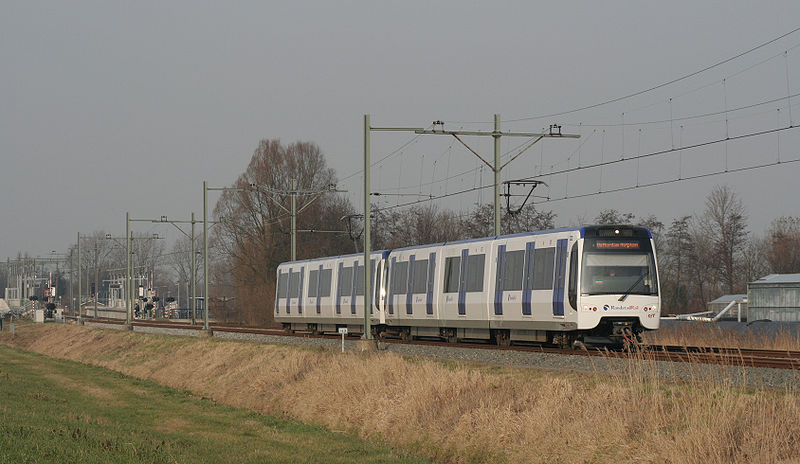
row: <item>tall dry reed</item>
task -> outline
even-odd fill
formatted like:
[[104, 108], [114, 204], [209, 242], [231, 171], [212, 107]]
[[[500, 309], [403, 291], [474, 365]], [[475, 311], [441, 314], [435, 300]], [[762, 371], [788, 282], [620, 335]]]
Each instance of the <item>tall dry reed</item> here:
[[540, 463], [607, 462], [668, 462], [673, 463], [776, 462], [800, 459], [800, 398], [795, 390], [745, 390], [722, 378], [707, 382], [699, 372], [689, 383], [670, 382], [657, 372], [659, 364], [643, 355], [636, 355], [621, 368], [614, 364], [613, 374], [544, 373], [532, 370], [500, 370], [483, 366], [439, 362], [384, 353], [364, 354], [228, 341], [157, 336], [87, 328], [44, 325], [20, 328], [15, 339], [1, 338], [3, 342], [40, 353], [97, 365], [178, 388], [224, 403], [270, 414], [278, 414], [421, 452], [443, 462], [525, 462]]
[[785, 350], [800, 351], [800, 333], [785, 327], [778, 329], [775, 333], [756, 328], [743, 333], [731, 328], [711, 323], [705, 324], [679, 324], [663, 327], [657, 331], [644, 333], [645, 342], [650, 344], [684, 346], [717, 347], [725, 348]]

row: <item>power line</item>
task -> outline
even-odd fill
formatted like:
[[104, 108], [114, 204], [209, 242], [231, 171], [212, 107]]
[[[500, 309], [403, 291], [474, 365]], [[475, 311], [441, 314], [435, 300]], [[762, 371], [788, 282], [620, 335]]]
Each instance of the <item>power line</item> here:
[[[736, 112], [769, 104], [800, 96], [800, 92], [791, 95], [778, 97], [773, 99], [726, 110], [668, 119], [633, 122], [626, 122], [624, 126], [632, 126], [647, 125], [664, 124], [672, 122], [692, 120], [693, 119], [699, 119], [723, 114]], [[569, 127], [618, 127], [623, 126], [621, 123], [566, 123], [562, 126]]]
[[692, 77], [732, 61], [762, 48], [799, 31], [800, 31], [800, 26], [786, 33], [758, 45], [748, 50], [726, 59], [705, 67], [699, 70], [651, 87], [649, 88], [598, 103], [566, 111], [535, 116], [505, 120], [502, 122], [516, 122], [540, 119], [569, 114], [602, 106], [638, 96], [673, 84]]
[[795, 129], [799, 126], [788, 126], [750, 133], [719, 139], [708, 141], [676, 148], [671, 148], [630, 157], [583, 166], [545, 173], [535, 176], [531, 176], [531, 178], [537, 178], [545, 176], [564, 174], [582, 170], [611, 165], [633, 160], [641, 159], [666, 154], [708, 146], [720, 143], [744, 139], [768, 134], [781, 132], [786, 130]]
[[800, 162], [800, 158], [789, 160], [779, 161], [753, 166], [724, 170], [708, 173], [656, 182], [634, 186], [615, 188], [617, 189], [604, 190], [583, 194], [543, 200], [544, 201], [534, 201], [533, 204], [539, 204], [548, 203], [571, 199], [581, 198], [589, 196], [611, 193], [615, 193], [635, 189], [664, 185], [672, 183], [709, 177], [724, 174], [737, 173], [785, 164]]
[[[393, 156], [421, 137], [422, 134], [418, 134], [379, 160], [374, 162], [370, 164], [370, 167], [374, 167], [378, 165], [387, 159]], [[363, 173], [363, 168], [341, 179], [341, 183]], [[430, 124], [426, 129], [432, 127]]]
[[[590, 169], [633, 160], [708, 146], [718, 143], [765, 135], [799, 127], [799, 126], [788, 126], [741, 135], [728, 138], [715, 140], [678, 148], [658, 151], [627, 158], [546, 173], [529, 177], [532, 179], [555, 175], [564, 174], [581, 170]], [[668, 181], [664, 181], [636, 186], [590, 193], [571, 197], [567, 196], [556, 199], [549, 199], [545, 202], [569, 199], [614, 192], [665, 184], [682, 180], [690, 180], [718, 174], [739, 172], [782, 164], [794, 163], [798, 160], [781, 161], [749, 167], [725, 170], [714, 173], [685, 177]], [[420, 204], [472, 192], [490, 187], [491, 185], [474, 187], [438, 196], [403, 203], [381, 209], [385, 211]], [[544, 202], [534, 202], [536, 204]]]
[[[472, 168], [444, 178], [437, 180], [419, 184], [412, 186], [411, 185], [402, 187], [382, 189], [383, 191], [392, 192], [397, 192], [403, 190], [410, 190], [419, 186], [426, 187], [431, 186], [473, 173], [479, 170], [484, 165], [480, 163], [476, 163], [476, 167]], [[532, 141], [533, 137], [507, 150], [501, 157], [504, 161], [510, 157], [515, 152]], [[452, 142], [446, 151], [442, 152], [442, 156], [452, 148], [453, 144]], [[436, 160], [437, 163], [441, 157]]]

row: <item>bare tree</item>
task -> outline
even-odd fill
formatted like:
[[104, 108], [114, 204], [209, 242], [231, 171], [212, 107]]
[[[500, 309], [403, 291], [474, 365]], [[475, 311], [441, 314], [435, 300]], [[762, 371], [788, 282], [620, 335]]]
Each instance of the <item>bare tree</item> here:
[[751, 238], [748, 242], [746, 247], [743, 251], [742, 269], [745, 282], [751, 282], [766, 275], [770, 272], [769, 256], [770, 252], [770, 240], [763, 238]]
[[771, 272], [778, 273], [796, 273], [800, 272], [800, 217], [791, 217], [785, 216], [777, 218], [773, 221], [768, 232], [767, 241], [767, 259]]
[[677, 313], [687, 312], [689, 300], [689, 284], [687, 277], [692, 251], [693, 242], [690, 233], [690, 224], [691, 216], [685, 216], [673, 220], [665, 236], [665, 246], [658, 248], [661, 285], [664, 302], [670, 312]]
[[607, 209], [601, 211], [594, 219], [594, 223], [602, 225], [625, 224], [630, 224], [634, 222], [635, 216], [633, 213], [622, 213], [614, 209]]
[[698, 232], [711, 240], [712, 246], [711, 252], [715, 269], [726, 292], [735, 294], [737, 290], [742, 290], [746, 282], [741, 271], [741, 267], [744, 251], [747, 246], [747, 237], [748, 233], [746, 223], [747, 218], [744, 206], [733, 190], [726, 186], [716, 186], [706, 199], [706, 207], [703, 213], [697, 219]]
[[[271, 312], [263, 310], [273, 302], [275, 270], [279, 263], [290, 259], [290, 207], [291, 195], [285, 192], [291, 190], [293, 178], [299, 190], [322, 191], [337, 183], [333, 169], [328, 168], [321, 150], [313, 143], [299, 142], [284, 146], [277, 140], [262, 140], [254, 152], [246, 171], [241, 174], [233, 186], [240, 191], [227, 191], [222, 194], [214, 210], [215, 218], [222, 218], [220, 226], [215, 228], [213, 242], [216, 252], [223, 260], [214, 266], [219, 286], [223, 284], [224, 276], [229, 275], [237, 300], [238, 317], [249, 323], [262, 323], [271, 319]], [[345, 224], [339, 219], [352, 213], [352, 207], [342, 198], [331, 192], [317, 194], [303, 194], [296, 197], [299, 212], [296, 217], [297, 229], [302, 230], [335, 231], [344, 229]], [[297, 259], [337, 254], [352, 250], [353, 246], [346, 233], [297, 233]]]
[[[505, 210], [501, 217], [501, 233], [509, 234], [551, 229], [555, 227], [556, 214], [551, 211], [539, 211], [532, 205], [528, 205], [516, 214], [512, 214]], [[467, 238], [474, 238], [491, 236], [494, 232], [494, 214], [493, 205], [489, 204], [477, 205], [468, 216], [462, 219], [461, 226], [465, 233]]]

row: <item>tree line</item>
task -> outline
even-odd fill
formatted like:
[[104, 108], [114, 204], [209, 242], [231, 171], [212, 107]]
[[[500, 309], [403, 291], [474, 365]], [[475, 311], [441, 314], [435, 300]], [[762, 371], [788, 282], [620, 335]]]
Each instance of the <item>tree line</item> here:
[[[292, 179], [300, 191], [318, 191], [323, 193], [297, 194], [296, 238], [297, 260], [363, 252], [363, 218], [346, 197], [329, 189], [337, 183], [336, 172], [328, 167], [322, 150], [312, 142], [298, 142], [285, 145], [278, 140], [261, 140], [256, 148], [246, 169], [220, 197], [212, 213], [218, 223], [210, 230], [210, 306], [217, 319], [248, 324], [267, 324], [271, 323], [277, 264], [290, 260], [290, 210]], [[514, 214], [504, 210], [501, 220], [502, 234], [551, 229], [561, 225], [600, 224], [632, 224], [650, 228], [656, 244], [663, 306], [666, 313], [683, 313], [703, 310], [707, 302], [725, 294], [745, 293], [747, 283], [770, 273], [800, 273], [800, 217], [777, 217], [762, 236], [748, 229], [747, 213], [740, 198], [730, 186], [716, 186], [707, 197], [701, 211], [663, 222], [654, 215], [637, 217], [632, 213], [606, 209], [589, 218], [560, 221], [556, 213], [529, 205]], [[401, 209], [374, 205], [371, 232], [373, 249], [391, 249], [409, 246], [490, 236], [493, 232], [493, 207], [489, 204], [476, 204], [469, 211], [454, 212], [427, 202]], [[154, 268], [157, 286], [187, 303], [191, 277], [191, 242], [188, 237], [177, 240], [170, 251], [158, 240], [136, 240], [134, 259], [138, 274]], [[97, 262], [99, 283], [124, 273], [124, 248], [100, 231], [88, 236], [81, 249], [84, 276], [82, 294], [87, 295]], [[195, 271], [199, 296], [202, 292], [202, 256], [196, 256]], [[58, 284], [63, 295], [76, 280], [74, 275]], [[77, 253], [75, 246], [66, 253], [74, 263]], [[197, 236], [196, 250], [202, 250], [202, 235]]]
[[[800, 217], [777, 217], [763, 236], [751, 233], [748, 228], [746, 211], [741, 200], [731, 186], [716, 186], [707, 197], [702, 211], [673, 219], [666, 224], [653, 215], [637, 218], [634, 214], [610, 209], [601, 211], [589, 221], [572, 221], [600, 224], [631, 224], [647, 226], [652, 232], [657, 248], [664, 310], [669, 313], [682, 313], [703, 310], [707, 302], [724, 294], [746, 293], [746, 283], [768, 274], [800, 272]], [[215, 255], [212, 277], [215, 292], [236, 297], [235, 312], [225, 316], [253, 324], [270, 323], [277, 264], [290, 260], [289, 209], [290, 195], [272, 190], [289, 190], [291, 179], [295, 179], [299, 190], [321, 190], [337, 181], [335, 173], [327, 164], [320, 148], [311, 142], [297, 142], [285, 146], [278, 140], [262, 140], [254, 152], [249, 165], [233, 185], [241, 190], [225, 192], [216, 204], [214, 216], [222, 219], [211, 238]], [[458, 213], [428, 203], [401, 209], [374, 205], [371, 234], [373, 249], [390, 249], [414, 245], [489, 236], [493, 234], [493, 209], [491, 204], [477, 204], [470, 211]], [[306, 207], [297, 217], [297, 260], [362, 252], [363, 218], [343, 195], [327, 192], [313, 196], [297, 196], [297, 204]], [[515, 215], [505, 211], [501, 220], [503, 234], [556, 228], [557, 214], [528, 205]], [[266, 186], [267, 191], [252, 186]]]

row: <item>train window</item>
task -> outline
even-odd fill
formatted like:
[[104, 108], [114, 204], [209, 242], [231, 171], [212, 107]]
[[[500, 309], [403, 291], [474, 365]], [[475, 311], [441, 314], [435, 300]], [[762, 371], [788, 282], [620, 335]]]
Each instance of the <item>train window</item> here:
[[289, 298], [295, 298], [299, 297], [300, 291], [300, 272], [294, 272], [290, 274], [289, 281]]
[[404, 262], [396, 262], [392, 270], [392, 291], [395, 295], [400, 294], [407, 294], [408, 278], [408, 261]]
[[278, 279], [278, 298], [287, 298], [287, 273], [280, 273]]
[[505, 252], [504, 274], [503, 281], [503, 291], [517, 291], [522, 290], [524, 263], [524, 250]]
[[352, 290], [353, 266], [349, 267], [344, 267], [340, 270], [338, 278], [338, 282], [337, 291], [339, 296], [348, 296], [352, 294]]
[[319, 297], [329, 297], [331, 292], [332, 269], [323, 269], [320, 276], [319, 287]]
[[313, 270], [309, 272], [308, 289], [308, 297], [317, 297], [317, 289], [319, 274], [319, 270]]
[[428, 259], [423, 260], [414, 261], [413, 272], [412, 293], [418, 294], [427, 292], [427, 287]]
[[485, 257], [484, 253], [479, 255], [472, 255], [468, 256], [467, 267], [466, 292], [482, 292], [483, 290], [484, 273], [485, 261]]
[[364, 292], [364, 265], [359, 265], [357, 269], [355, 279], [356, 277], [356, 295], [363, 296]]
[[545, 290], [553, 288], [553, 278], [554, 268], [555, 248], [550, 246], [549, 248], [539, 248], [534, 250], [534, 262], [533, 283], [532, 290]]
[[446, 257], [445, 268], [444, 293], [454, 293], [458, 292], [460, 273], [460, 257], [451, 257], [447, 258]]

